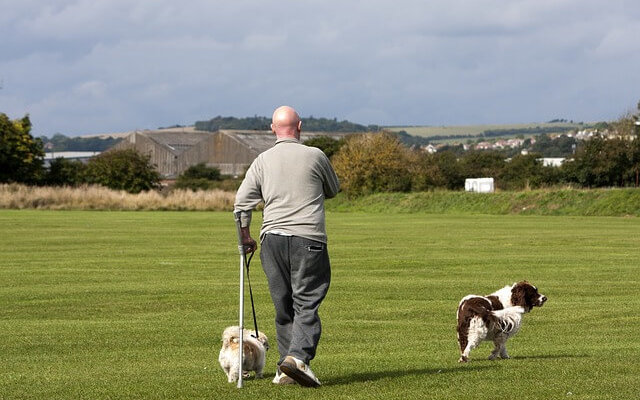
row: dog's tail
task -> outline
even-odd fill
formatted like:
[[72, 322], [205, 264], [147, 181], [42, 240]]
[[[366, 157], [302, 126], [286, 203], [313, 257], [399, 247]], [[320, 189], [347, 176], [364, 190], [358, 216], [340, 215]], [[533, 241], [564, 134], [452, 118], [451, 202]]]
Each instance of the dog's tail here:
[[496, 318], [496, 322], [499, 328], [503, 333], [508, 334], [513, 334], [517, 332], [520, 328], [522, 316], [525, 312], [524, 308], [520, 306], [515, 306], [499, 310], [492, 311], [492, 315]]
[[225, 346], [230, 346], [232, 342], [233, 343], [238, 343], [239, 341], [239, 327], [237, 326], [230, 326], [225, 329], [222, 336], [223, 344]]

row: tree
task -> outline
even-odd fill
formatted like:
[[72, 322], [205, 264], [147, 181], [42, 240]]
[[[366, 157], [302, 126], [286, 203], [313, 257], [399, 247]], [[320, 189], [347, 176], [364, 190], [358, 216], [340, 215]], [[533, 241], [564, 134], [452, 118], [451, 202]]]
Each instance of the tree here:
[[414, 153], [414, 162], [411, 163], [409, 168], [412, 176], [412, 191], [418, 191], [433, 190], [433, 189], [446, 186], [447, 182], [446, 178], [438, 163], [439, 158], [437, 154], [423, 153]]
[[639, 187], [640, 183], [640, 126], [636, 125], [635, 129], [636, 129], [635, 135], [630, 147], [630, 156], [632, 168], [632, 174], [635, 179], [634, 183], [635, 187]]
[[543, 185], [545, 176], [543, 163], [539, 160], [540, 154], [515, 155], [504, 167], [501, 174], [497, 179], [497, 183], [501, 189], [512, 190], [520, 190], [526, 188], [537, 188]]
[[630, 182], [630, 173], [632, 166], [629, 151], [630, 141], [623, 139], [612, 139], [606, 140], [603, 138], [597, 137], [583, 143], [583, 145], [579, 147], [572, 163], [567, 164], [567, 171], [570, 175], [570, 179], [584, 186], [589, 187], [625, 186], [625, 182]]
[[87, 151], [100, 152], [105, 151], [121, 141], [122, 139], [110, 137], [103, 138], [98, 136], [92, 137], [68, 137], [59, 133], [55, 133], [50, 139], [44, 136], [40, 137], [44, 144], [51, 147], [52, 151], [56, 152], [69, 151]]
[[42, 141], [39, 139], [34, 139], [30, 132], [32, 126], [28, 115], [19, 120], [11, 121], [4, 113], [0, 113], [0, 182], [18, 182], [30, 184], [38, 183], [41, 179], [43, 174], [43, 167], [44, 153]]
[[408, 166], [412, 162], [411, 152], [394, 137], [385, 133], [354, 135], [348, 138], [345, 144], [333, 158], [333, 164], [341, 183], [342, 190], [350, 196], [364, 195], [379, 192], [407, 191], [411, 189], [412, 176]]
[[462, 179], [469, 178], [492, 177], [497, 178], [501, 173], [505, 164], [505, 156], [499, 152], [495, 151], [470, 151], [461, 158], [460, 163]]
[[123, 150], [116, 150], [104, 152], [90, 160], [87, 165], [86, 178], [88, 183], [94, 183], [114, 189], [119, 190], [124, 190], [131, 193], [137, 193], [148, 190], [159, 188], [160, 184], [160, 176], [152, 164], [151, 165], [149, 156], [143, 155], [132, 149], [127, 149]]
[[[618, 137], [631, 140], [628, 144], [628, 159], [629, 165], [628, 180], [632, 182], [634, 186], [638, 187], [640, 179], [640, 130], [636, 123], [640, 115], [629, 112], [610, 124], [610, 128], [616, 133]], [[638, 109], [640, 112], [640, 101], [638, 104]]]
[[454, 190], [464, 188], [464, 178], [461, 164], [456, 153], [448, 151], [440, 152], [435, 154], [435, 160], [445, 179], [445, 186], [447, 189]]
[[531, 148], [531, 152], [540, 153], [541, 156], [548, 157], [567, 157], [573, 154], [574, 146], [576, 146], [577, 142], [575, 138], [564, 135], [551, 139], [547, 134], [536, 136], [534, 145], [533, 143], [532, 147], [529, 141], [529, 145]]
[[330, 137], [326, 136], [320, 136], [308, 140], [304, 142], [305, 145], [318, 148], [322, 150], [328, 158], [331, 158], [334, 154], [338, 152], [345, 143], [345, 139], [334, 139]]
[[462, 178], [460, 165], [457, 155], [452, 151], [441, 151], [433, 154], [425, 153], [416, 156], [416, 160], [410, 168], [413, 177], [412, 186], [412, 190], [419, 191], [429, 190], [437, 188], [444, 188], [452, 190], [461, 189], [464, 185], [464, 178]]
[[87, 167], [81, 161], [64, 159], [65, 158], [57, 158], [51, 161], [49, 168], [45, 175], [44, 183], [47, 185], [56, 186], [76, 186], [84, 182], [84, 178]]

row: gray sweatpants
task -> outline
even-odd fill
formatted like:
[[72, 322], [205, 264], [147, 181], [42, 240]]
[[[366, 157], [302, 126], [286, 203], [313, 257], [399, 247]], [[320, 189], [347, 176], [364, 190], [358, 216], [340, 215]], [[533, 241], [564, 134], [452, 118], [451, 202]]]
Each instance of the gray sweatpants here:
[[280, 355], [279, 365], [287, 355], [291, 355], [307, 363], [314, 358], [321, 333], [321, 323], [318, 314], [318, 309], [328, 290], [330, 282], [330, 263], [326, 244], [301, 237], [267, 234], [262, 241], [260, 254], [262, 265], [268, 281], [270, 292], [275, 308], [275, 320], [278, 348]]

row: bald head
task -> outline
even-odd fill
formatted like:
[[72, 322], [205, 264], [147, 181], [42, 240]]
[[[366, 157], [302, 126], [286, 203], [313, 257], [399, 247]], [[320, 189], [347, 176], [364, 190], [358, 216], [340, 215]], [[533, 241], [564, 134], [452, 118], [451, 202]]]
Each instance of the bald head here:
[[301, 124], [302, 124], [299, 116], [293, 107], [286, 106], [281, 106], [276, 109], [273, 114], [271, 128], [278, 139], [283, 138], [293, 138], [298, 139], [300, 138]]

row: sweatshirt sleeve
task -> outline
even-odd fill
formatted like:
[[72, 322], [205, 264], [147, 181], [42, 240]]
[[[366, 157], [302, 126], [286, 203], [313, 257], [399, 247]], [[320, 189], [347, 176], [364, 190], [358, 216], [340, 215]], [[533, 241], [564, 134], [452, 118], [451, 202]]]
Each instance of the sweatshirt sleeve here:
[[241, 227], [248, 227], [251, 222], [252, 210], [262, 201], [261, 178], [259, 162], [256, 158], [247, 171], [246, 175], [237, 192], [234, 205], [234, 213], [240, 212]]
[[339, 191], [339, 181], [337, 176], [329, 160], [322, 151], [320, 164], [323, 180], [323, 189], [325, 198], [329, 199], [335, 197]]

